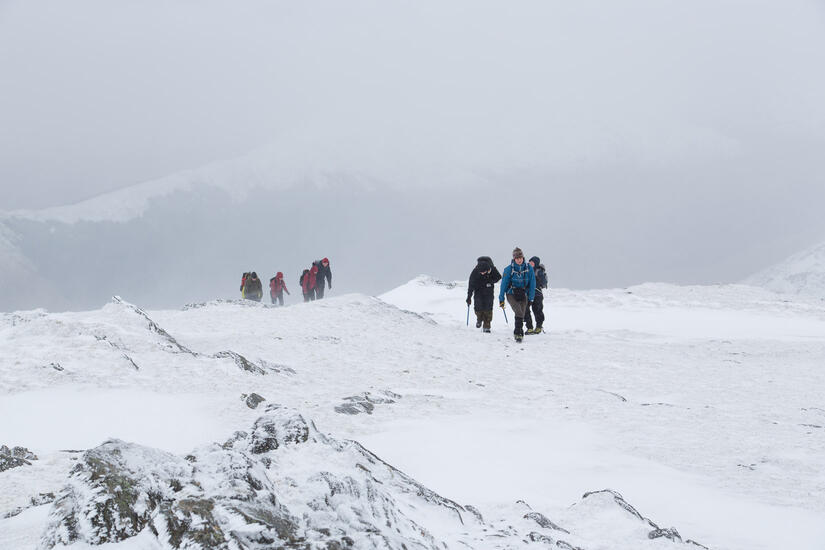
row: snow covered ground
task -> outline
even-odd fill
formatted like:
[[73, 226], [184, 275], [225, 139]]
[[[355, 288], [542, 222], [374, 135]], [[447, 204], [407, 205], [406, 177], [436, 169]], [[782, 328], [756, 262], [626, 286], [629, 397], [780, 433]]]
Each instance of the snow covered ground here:
[[[821, 550], [825, 543], [825, 302], [789, 297], [746, 286], [692, 287], [652, 284], [625, 289], [578, 292], [552, 289], [546, 298], [547, 334], [530, 336], [519, 346], [497, 310], [491, 335], [466, 326], [465, 285], [421, 277], [378, 298], [353, 294], [284, 308], [234, 301], [215, 301], [178, 310], [145, 312], [118, 299], [96, 311], [53, 314], [42, 311], [0, 313], [0, 444], [26, 446], [40, 457], [30, 465], [0, 472], [0, 548], [33, 549], [51, 521], [49, 494], [59, 495], [73, 466], [85, 463], [82, 452], [113, 438], [182, 455], [211, 442], [221, 442], [256, 422], [264, 405], [252, 410], [240, 397], [253, 392], [302, 415], [336, 440], [353, 439], [442, 497], [478, 508], [486, 523], [450, 529], [439, 508], [399, 498], [399, 506], [453, 547], [547, 547], [548, 541], [529, 537], [524, 517], [533, 509], [572, 532], [568, 536], [533, 525], [533, 529], [587, 550], [677, 547], [670, 539], [651, 539], [597, 496], [582, 499], [584, 493], [609, 488], [622, 494], [642, 515], [714, 550], [791, 548]], [[305, 446], [280, 464], [295, 480], [306, 474], [314, 446]], [[161, 548], [156, 541], [138, 537], [119, 543], [125, 548]], [[282, 496], [296, 510], [302, 493], [297, 489]], [[487, 538], [494, 527], [502, 538], [501, 546]], [[393, 474], [374, 466], [375, 480]], [[344, 472], [320, 459], [317, 468]]]

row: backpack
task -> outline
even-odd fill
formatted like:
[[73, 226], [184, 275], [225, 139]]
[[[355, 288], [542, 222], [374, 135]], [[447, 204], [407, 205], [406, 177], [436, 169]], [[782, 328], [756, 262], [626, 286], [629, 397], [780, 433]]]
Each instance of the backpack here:
[[526, 262], [519, 266], [514, 261], [511, 265], [510, 280], [510, 287], [512, 290], [513, 297], [518, 301], [525, 301], [527, 298], [527, 288], [529, 284], [529, 267]]
[[535, 271], [536, 281], [536, 287], [541, 289], [542, 288], [548, 288], [548, 280], [545, 267], [543, 264], [540, 264]]

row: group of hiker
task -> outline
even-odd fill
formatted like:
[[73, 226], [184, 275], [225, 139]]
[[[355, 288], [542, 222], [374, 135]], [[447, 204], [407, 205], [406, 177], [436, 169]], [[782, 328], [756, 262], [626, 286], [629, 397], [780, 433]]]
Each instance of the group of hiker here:
[[[542, 326], [545, 318], [543, 311], [543, 289], [548, 287], [546, 270], [539, 257], [535, 256], [526, 261], [522, 250], [517, 247], [513, 250], [511, 263], [500, 273], [489, 256], [478, 257], [476, 266], [469, 276], [468, 291], [466, 302], [469, 308], [473, 301], [476, 318], [476, 328], [482, 328], [483, 332], [490, 333], [494, 304], [494, 285], [501, 280], [498, 299], [500, 308], [505, 309], [505, 297], [514, 313], [514, 336], [517, 343], [523, 340], [525, 323], [527, 327], [527, 334], [539, 334], [543, 332]], [[532, 320], [535, 316], [535, 326]]]
[[[514, 313], [514, 337], [517, 342], [521, 342], [525, 334], [524, 326], [528, 335], [542, 333], [545, 316], [543, 310], [543, 289], [548, 288], [548, 281], [545, 267], [537, 255], [526, 261], [522, 250], [517, 247], [513, 250], [511, 263], [500, 273], [489, 256], [482, 256], [477, 259], [477, 264], [470, 274], [466, 302], [469, 308], [473, 303], [476, 316], [476, 328], [482, 328], [484, 333], [490, 333], [494, 307], [495, 285], [500, 281], [498, 302], [503, 311], [507, 303]], [[332, 277], [329, 259], [325, 258], [316, 261], [300, 275], [299, 282], [305, 302], [323, 299], [325, 288], [331, 289]], [[260, 302], [263, 295], [262, 283], [256, 272], [244, 272], [242, 278], [240, 290], [243, 298]], [[270, 279], [270, 295], [272, 304], [284, 305], [283, 293], [290, 294], [281, 271]]]
[[[322, 299], [324, 295], [325, 286], [331, 289], [332, 276], [329, 259], [325, 258], [313, 262], [310, 268], [304, 269], [299, 279], [303, 295], [304, 302]], [[262, 284], [256, 272], [243, 272], [240, 288], [242, 298], [260, 302], [263, 296]], [[284, 293], [291, 295], [285, 283], [283, 273], [279, 271], [271, 278], [269, 283], [271, 303], [284, 306]]]

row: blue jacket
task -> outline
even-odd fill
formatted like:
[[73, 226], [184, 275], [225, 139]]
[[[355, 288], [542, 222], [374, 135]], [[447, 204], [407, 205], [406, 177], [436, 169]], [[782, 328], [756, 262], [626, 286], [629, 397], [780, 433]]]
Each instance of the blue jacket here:
[[526, 260], [520, 266], [513, 260], [510, 265], [504, 269], [499, 294], [499, 301], [502, 302], [505, 298], [505, 294], [513, 294], [513, 288], [525, 288], [528, 301], [533, 301], [535, 296], [536, 286], [536, 282], [534, 270]]

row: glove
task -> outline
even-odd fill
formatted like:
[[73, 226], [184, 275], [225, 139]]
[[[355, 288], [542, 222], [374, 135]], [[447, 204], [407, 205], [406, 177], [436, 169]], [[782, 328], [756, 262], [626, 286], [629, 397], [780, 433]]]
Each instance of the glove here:
[[499, 304], [502, 309], [505, 308], [505, 303], [504, 301], [500, 301]]
[[469, 296], [466, 300], [467, 305], [470, 306], [471, 304], [471, 299]]

